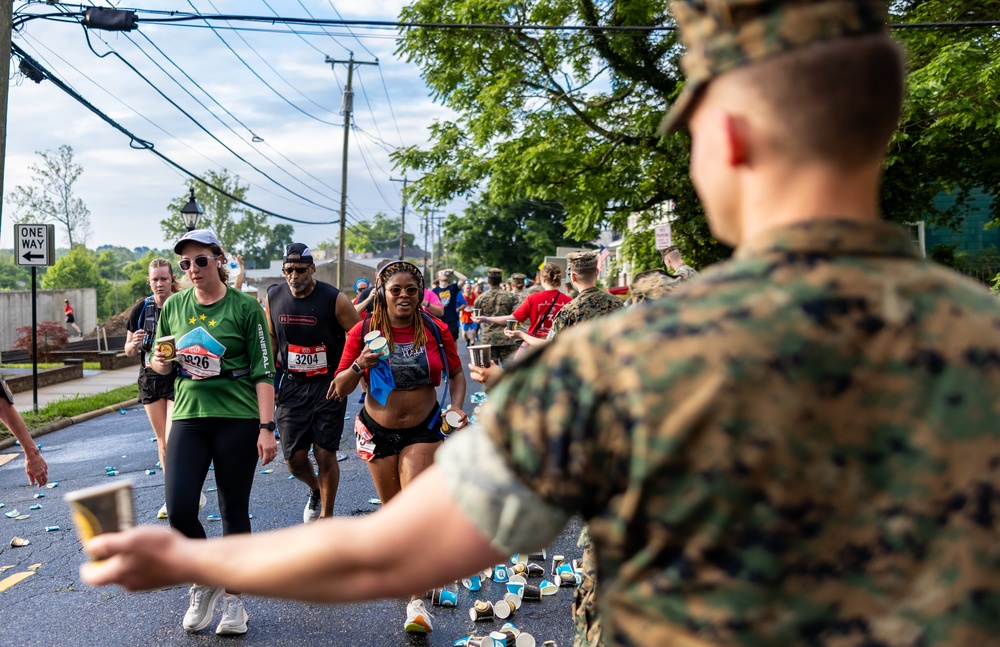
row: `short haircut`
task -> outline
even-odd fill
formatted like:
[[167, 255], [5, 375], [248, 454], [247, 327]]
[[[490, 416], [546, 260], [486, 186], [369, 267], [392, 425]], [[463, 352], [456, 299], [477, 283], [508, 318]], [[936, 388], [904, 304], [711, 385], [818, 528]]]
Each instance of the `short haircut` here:
[[487, 283], [492, 287], [499, 287], [502, 282], [502, 276], [498, 274], [489, 274], [487, 277]]
[[587, 282], [594, 280], [597, 277], [598, 273], [596, 266], [592, 266], [585, 269], [571, 269], [571, 272], [577, 276], [581, 280]]
[[847, 169], [883, 156], [889, 141], [898, 124], [904, 93], [905, 70], [902, 50], [888, 35], [879, 34], [814, 43], [734, 71], [731, 78], [759, 100], [770, 116], [768, 126], [778, 149], [796, 161], [823, 161]]

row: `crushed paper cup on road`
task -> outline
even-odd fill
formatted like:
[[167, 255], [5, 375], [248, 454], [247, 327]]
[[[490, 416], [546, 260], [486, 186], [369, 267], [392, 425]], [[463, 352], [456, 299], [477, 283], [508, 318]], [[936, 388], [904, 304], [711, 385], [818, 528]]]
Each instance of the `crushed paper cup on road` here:
[[[527, 585], [523, 588], [522, 597], [524, 600], [535, 601], [541, 600], [542, 596], [542, 592], [540, 587], [531, 585]], [[557, 590], [557, 587], [552, 587], [556, 590]]]
[[206, 517], [208, 521], [219, 521], [221, 520], [221, 516], [217, 514], [210, 514]]
[[29, 507], [29, 511], [39, 510], [43, 507], [39, 504], [35, 504]]
[[552, 575], [557, 575], [559, 567], [566, 563], [565, 556], [563, 555], [553, 555], [552, 559], [552, 563], [550, 573]]
[[11, 548], [24, 547], [30, 545], [30, 540], [16, 536], [11, 539], [10, 544]]
[[504, 564], [497, 564], [493, 569], [493, 581], [500, 583], [504, 583], [508, 581], [509, 577], [507, 566]]
[[542, 580], [539, 587], [543, 595], [547, 596], [554, 595], [557, 593], [559, 586], [558, 584], [551, 582], [547, 580]]
[[4, 514], [5, 517], [10, 518], [15, 518], [17, 517], [21, 514], [16, 508], [12, 510], [5, 513]]
[[431, 600], [433, 605], [444, 607], [453, 607], [457, 606], [457, 593], [443, 588], [439, 588], [432, 591]]
[[25, 520], [27, 519], [31, 516], [27, 514], [22, 514], [16, 517], [15, 516], [15, 520]]
[[481, 583], [482, 581], [480, 573], [467, 578], [462, 579], [462, 585], [469, 590], [474, 592], [481, 590]]
[[509, 581], [506, 584], [506, 588], [509, 593], [516, 595], [520, 598], [523, 594], [525, 583]]
[[46, 488], [49, 489], [55, 488], [59, 486], [59, 481], [54, 481], [56, 482], [51, 482], [46, 485]]
[[103, 533], [123, 531], [133, 527], [135, 518], [133, 498], [133, 481], [123, 481], [110, 484], [96, 486], [73, 491], [66, 494], [65, 499], [69, 506], [80, 538], [85, 541]]
[[516, 607], [514, 603], [505, 599], [497, 601], [493, 604], [494, 616], [501, 619], [505, 619], [509, 617], [516, 611]]
[[46, 494], [44, 493], [36, 493], [32, 496], [36, 499], [45, 498]]
[[469, 614], [470, 618], [473, 622], [482, 621], [492, 621], [494, 618], [494, 612], [493, 605], [487, 601], [480, 600], [475, 602], [473, 607], [469, 609]]
[[503, 599], [509, 602], [514, 605], [514, 610], [519, 609], [522, 603], [522, 600], [520, 596], [509, 592], [505, 593]]

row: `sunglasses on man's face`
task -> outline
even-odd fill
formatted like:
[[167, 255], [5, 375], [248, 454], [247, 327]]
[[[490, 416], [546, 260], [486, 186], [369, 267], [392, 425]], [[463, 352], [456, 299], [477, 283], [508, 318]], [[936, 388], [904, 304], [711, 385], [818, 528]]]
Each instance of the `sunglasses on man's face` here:
[[[202, 255], [194, 258], [193, 260], [195, 265], [200, 268], [206, 268], [211, 260], [217, 258], [217, 255]], [[179, 261], [179, 266], [182, 271], [187, 271], [191, 268], [192, 260], [188, 259], [183, 259]]]
[[282, 271], [286, 275], [296, 274], [300, 275], [308, 273], [309, 266], [302, 267], [292, 266], [285, 266]]
[[388, 289], [388, 291], [392, 296], [397, 297], [404, 293], [407, 296], [415, 296], [418, 292], [420, 288], [413, 286], [409, 286], [405, 288], [397, 286], [394, 286]]

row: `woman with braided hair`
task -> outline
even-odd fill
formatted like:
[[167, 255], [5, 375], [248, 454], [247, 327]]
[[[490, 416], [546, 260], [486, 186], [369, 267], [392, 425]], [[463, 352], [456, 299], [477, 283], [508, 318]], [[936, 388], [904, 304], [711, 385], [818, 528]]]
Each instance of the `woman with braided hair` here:
[[[363, 379], [369, 392], [355, 422], [358, 455], [366, 462], [383, 505], [415, 479], [418, 474], [431, 465], [434, 453], [440, 444], [441, 413], [436, 390], [445, 372], [449, 378], [450, 408], [466, 418], [460, 407], [465, 400], [466, 384], [456, 345], [445, 323], [421, 312], [424, 289], [423, 277], [418, 268], [408, 262], [392, 262], [380, 271], [375, 282], [374, 311], [349, 331], [339, 367], [328, 397], [343, 399], [349, 397]], [[376, 330], [385, 338], [389, 352], [388, 362], [394, 385], [381, 403], [372, 388], [372, 370], [380, 363], [380, 355], [372, 352], [364, 342], [365, 335]], [[427, 632], [432, 630], [431, 617], [418, 597], [414, 596], [407, 608], [406, 631]]]

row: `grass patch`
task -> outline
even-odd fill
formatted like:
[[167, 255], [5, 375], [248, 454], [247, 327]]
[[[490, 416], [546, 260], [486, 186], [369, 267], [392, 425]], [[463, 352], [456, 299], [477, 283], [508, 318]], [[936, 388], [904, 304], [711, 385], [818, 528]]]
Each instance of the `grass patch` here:
[[[64, 399], [50, 403], [39, 409], [38, 413], [28, 411], [21, 414], [29, 430], [43, 426], [62, 419], [68, 418], [123, 402], [138, 397], [138, 384], [132, 384], [98, 394]], [[11, 435], [5, 427], [0, 427], [0, 439]]]
[[[33, 364], [27, 363], [10, 363], [1, 365], [0, 366], [0, 370], [13, 368], [18, 369], [31, 369]], [[66, 365], [62, 363], [48, 363], [40, 362], [38, 365], [38, 369], [44, 369], [57, 368]], [[101, 370], [99, 362], [83, 362], [83, 370]]]

